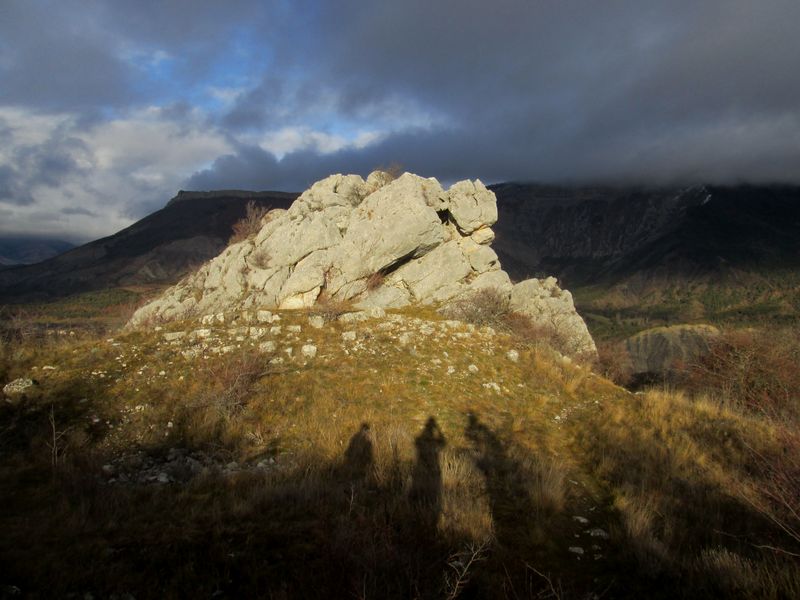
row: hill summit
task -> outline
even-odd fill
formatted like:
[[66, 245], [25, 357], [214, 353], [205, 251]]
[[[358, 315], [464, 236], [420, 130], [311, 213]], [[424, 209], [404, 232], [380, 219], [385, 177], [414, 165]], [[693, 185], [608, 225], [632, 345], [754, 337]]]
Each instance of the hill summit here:
[[260, 308], [303, 309], [327, 302], [348, 302], [361, 309], [397, 308], [413, 304], [452, 305], [489, 292], [508, 305], [509, 310], [527, 316], [536, 325], [556, 330], [566, 342], [564, 349], [575, 354], [595, 353], [595, 346], [582, 318], [576, 313], [570, 292], [560, 289], [554, 278], [530, 279], [513, 284], [490, 245], [495, 237], [491, 227], [498, 219], [496, 196], [479, 181], [460, 181], [445, 191], [437, 180], [406, 173], [396, 179], [377, 170], [364, 179], [357, 175], [332, 175], [312, 185], [289, 208], [270, 211], [250, 238], [228, 246], [221, 254], [138, 310], [128, 324], [132, 327], [192, 317], [212, 315]]

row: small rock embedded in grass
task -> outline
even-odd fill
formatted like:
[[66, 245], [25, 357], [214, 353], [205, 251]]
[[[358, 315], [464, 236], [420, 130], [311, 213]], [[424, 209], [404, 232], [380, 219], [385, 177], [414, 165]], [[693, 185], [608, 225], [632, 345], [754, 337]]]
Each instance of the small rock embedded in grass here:
[[468, 371], [471, 373], [478, 373], [479, 369], [478, 368], [475, 364], [470, 364], [468, 367]]
[[592, 537], [597, 537], [603, 539], [608, 539], [609, 535], [606, 531], [600, 528], [591, 528], [587, 533]]
[[359, 311], [357, 312], [352, 312], [343, 314], [338, 317], [338, 321], [342, 323], [351, 323], [365, 321], [369, 318], [368, 314], [364, 311]]
[[270, 334], [273, 335], [278, 335], [282, 332], [282, 327], [280, 326], [274, 326], [270, 328]]
[[354, 331], [346, 331], [348, 332], [343, 332], [341, 335], [343, 341], [355, 341], [356, 339], [356, 332]]
[[589, 523], [589, 521], [587, 518], [580, 516], [573, 516], [572, 519], [577, 522], [585, 525]]
[[311, 344], [307, 344], [302, 346], [301, 351], [302, 356], [307, 359], [312, 359], [316, 356], [317, 352], [317, 347]]
[[288, 325], [286, 328], [287, 332], [294, 333], [300, 333], [302, 329], [300, 325]]
[[585, 555], [584, 554], [584, 550], [582, 547], [574, 546], [575, 547], [570, 547], [569, 546], [568, 551], [579, 556]]
[[184, 337], [185, 337], [186, 333], [185, 331], [179, 331], [177, 332], [173, 332], [163, 333], [163, 337], [165, 341], [170, 342], [179, 340]]
[[259, 344], [259, 350], [263, 352], [274, 352], [276, 349], [276, 343], [273, 341], [267, 341]]
[[519, 358], [519, 352], [513, 349], [508, 351], [506, 355], [509, 360], [515, 363], [518, 362]]
[[10, 402], [17, 397], [23, 394], [35, 384], [30, 378], [17, 378], [3, 387], [3, 393], [8, 397], [8, 401]]
[[325, 321], [322, 316], [317, 315], [309, 317], [308, 321], [310, 326], [316, 329], [320, 329], [324, 327]]
[[273, 315], [272, 315], [271, 311], [259, 310], [261, 311], [257, 311], [256, 316], [257, 321], [261, 323], [271, 323]]

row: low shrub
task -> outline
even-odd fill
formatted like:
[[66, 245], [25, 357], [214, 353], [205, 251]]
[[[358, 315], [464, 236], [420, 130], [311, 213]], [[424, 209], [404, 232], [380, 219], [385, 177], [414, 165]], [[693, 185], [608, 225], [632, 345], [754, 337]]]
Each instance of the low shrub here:
[[687, 366], [681, 383], [687, 390], [696, 394], [707, 394], [729, 405], [774, 417], [800, 419], [800, 407], [797, 400], [800, 396], [800, 372], [796, 367], [800, 361], [800, 342], [792, 330], [767, 330], [761, 331], [749, 329], [726, 332], [711, 344], [709, 353], [697, 363]]
[[233, 233], [229, 240], [229, 244], [237, 243], [247, 239], [257, 234], [261, 229], [263, 219], [271, 209], [269, 207], [261, 206], [252, 201], [247, 202], [245, 216], [233, 225], [232, 229]]
[[508, 295], [502, 293], [495, 288], [484, 288], [448, 304], [441, 312], [447, 317], [481, 326], [487, 326], [500, 327], [506, 325], [506, 319], [511, 312]]

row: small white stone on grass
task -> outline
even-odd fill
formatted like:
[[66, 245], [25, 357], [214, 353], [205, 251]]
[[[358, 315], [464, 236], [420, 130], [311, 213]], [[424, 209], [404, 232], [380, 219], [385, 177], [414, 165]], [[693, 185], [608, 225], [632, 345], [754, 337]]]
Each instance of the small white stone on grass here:
[[165, 341], [170, 342], [179, 340], [186, 335], [186, 331], [176, 331], [178, 332], [173, 332], [163, 333], [163, 337]]
[[282, 327], [280, 326], [274, 326], [270, 328], [270, 334], [273, 335], [278, 335], [282, 332]]
[[468, 367], [468, 371], [471, 373], [476, 373], [479, 371], [478, 367], [474, 364], [470, 364]]
[[33, 381], [29, 378], [17, 378], [3, 387], [3, 393], [9, 396], [23, 393], [29, 388], [33, 386]]
[[575, 515], [577, 516], [572, 517], [573, 520], [579, 522], [577, 523], [584, 524], [584, 525], [589, 523], [588, 519], [584, 517]]
[[356, 339], [356, 332], [354, 331], [346, 331], [348, 332], [343, 332], [341, 336], [343, 341], [355, 341]]
[[601, 528], [595, 528], [588, 530], [588, 534], [592, 537], [598, 537], [602, 539], [609, 539], [609, 534]]
[[300, 333], [301, 331], [301, 326], [299, 325], [290, 325], [286, 327], [286, 331], [293, 333]]
[[302, 346], [301, 351], [302, 356], [308, 359], [313, 359], [316, 355], [317, 351], [317, 347], [314, 345], [308, 344]]
[[518, 362], [519, 358], [519, 352], [513, 349], [508, 351], [506, 355], [509, 360], [515, 363]]
[[314, 328], [319, 329], [323, 327], [325, 323], [324, 317], [317, 315], [309, 317], [308, 321], [310, 326]]
[[267, 341], [259, 344], [259, 350], [263, 352], [274, 352], [276, 349], [276, 343], [273, 341]]
[[574, 546], [576, 547], [569, 547], [568, 550], [572, 553], [580, 556], [584, 554], [584, 549], [581, 547]]

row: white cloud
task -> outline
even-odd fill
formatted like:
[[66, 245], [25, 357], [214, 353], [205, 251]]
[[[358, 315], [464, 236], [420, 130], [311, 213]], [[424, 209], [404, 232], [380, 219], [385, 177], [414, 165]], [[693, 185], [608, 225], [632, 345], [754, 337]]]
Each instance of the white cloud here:
[[[217, 157], [231, 150], [228, 139], [217, 130], [209, 129], [201, 115], [195, 112], [178, 122], [167, 119], [160, 109], [147, 108], [131, 112], [114, 120], [84, 127], [72, 116], [63, 114], [39, 115], [21, 109], [0, 109], [0, 120], [5, 138], [0, 146], [0, 164], [12, 165], [13, 186], [6, 186], [19, 196], [0, 199], [0, 207], [11, 213], [0, 222], [0, 232], [51, 234], [89, 238], [106, 235], [128, 225], [136, 218], [164, 204], [177, 190], [187, 174], [208, 165]], [[76, 208], [97, 215], [73, 213]]]
[[311, 151], [321, 154], [329, 154], [348, 148], [362, 148], [378, 141], [384, 137], [384, 133], [376, 131], [357, 131], [350, 137], [331, 134], [303, 126], [296, 127], [286, 127], [263, 134], [253, 141], [263, 149], [269, 152], [279, 159], [290, 153], [298, 151]]

